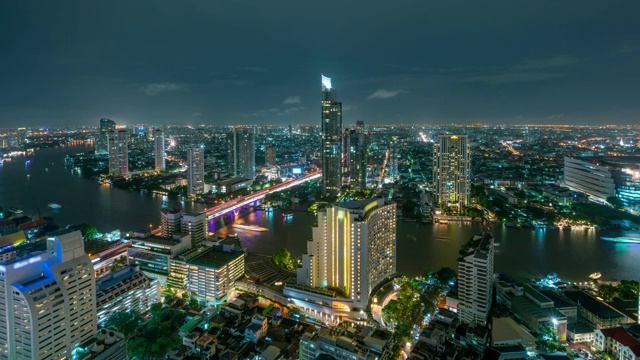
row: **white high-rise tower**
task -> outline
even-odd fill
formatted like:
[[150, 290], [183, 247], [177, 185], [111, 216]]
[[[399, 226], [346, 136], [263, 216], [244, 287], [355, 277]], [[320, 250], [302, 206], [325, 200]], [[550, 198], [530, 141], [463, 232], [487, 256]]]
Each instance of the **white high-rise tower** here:
[[128, 176], [129, 169], [128, 166], [128, 151], [129, 135], [126, 130], [119, 130], [115, 131], [111, 131], [108, 136], [109, 162], [109, 175], [114, 176]]
[[481, 235], [478, 235], [473, 238], [470, 245], [463, 256], [458, 265], [458, 288], [459, 304], [458, 311], [460, 318], [468, 323], [474, 322], [485, 325], [492, 305], [494, 261], [493, 236], [488, 232]]
[[198, 195], [204, 193], [204, 149], [201, 147], [190, 147], [187, 152], [188, 176], [188, 194], [193, 196], [194, 195]]
[[161, 129], [157, 129], [154, 131], [155, 151], [155, 170], [159, 172], [164, 171], [166, 167], [165, 158], [165, 144], [164, 131]]

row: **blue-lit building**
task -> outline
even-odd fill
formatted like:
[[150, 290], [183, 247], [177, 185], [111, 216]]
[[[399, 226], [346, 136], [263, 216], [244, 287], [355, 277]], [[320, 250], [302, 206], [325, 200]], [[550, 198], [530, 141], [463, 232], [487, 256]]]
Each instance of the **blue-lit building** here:
[[595, 157], [565, 157], [564, 172], [564, 183], [571, 189], [588, 194], [591, 200], [598, 202], [606, 202], [608, 197], [614, 196], [621, 200], [627, 209], [634, 212], [640, 211], [640, 157], [632, 156], [597, 156]]

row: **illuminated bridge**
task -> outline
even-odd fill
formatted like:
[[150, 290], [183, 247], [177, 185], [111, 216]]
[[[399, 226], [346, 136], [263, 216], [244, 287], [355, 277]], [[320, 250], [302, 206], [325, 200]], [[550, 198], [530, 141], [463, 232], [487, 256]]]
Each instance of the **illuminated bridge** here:
[[227, 202], [201, 211], [207, 215], [207, 221], [232, 212], [238, 212], [242, 207], [256, 203], [263, 199], [268, 194], [275, 193], [301, 184], [305, 182], [319, 178], [322, 174], [321, 170], [299, 178], [293, 179], [273, 186], [253, 193]]

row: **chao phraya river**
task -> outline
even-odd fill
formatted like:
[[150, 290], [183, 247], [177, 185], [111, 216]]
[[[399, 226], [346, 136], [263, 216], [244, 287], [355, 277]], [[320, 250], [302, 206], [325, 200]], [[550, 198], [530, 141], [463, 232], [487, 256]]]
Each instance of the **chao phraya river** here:
[[[59, 225], [91, 223], [102, 232], [118, 229], [125, 231], [155, 228], [159, 223], [159, 212], [163, 205], [163, 197], [151, 194], [115, 189], [90, 180], [64, 167], [64, 155], [90, 150], [86, 147], [76, 146], [36, 150], [35, 154], [15, 158], [0, 167], [0, 205], [6, 209], [16, 207], [23, 209], [25, 215], [31, 215], [39, 208], [44, 215], [51, 215]], [[600, 240], [601, 232], [577, 230], [565, 231], [559, 230], [508, 229], [499, 227], [493, 231], [496, 243], [495, 271], [507, 273], [522, 279], [541, 276], [554, 271], [565, 281], [586, 281], [590, 273], [601, 272], [604, 280], [637, 279], [640, 272], [640, 244], [616, 244]], [[401, 221], [397, 225], [397, 267], [399, 272], [413, 276], [445, 266], [455, 268], [460, 246], [481, 229], [479, 224], [457, 223], [435, 225]], [[255, 211], [243, 215], [235, 221], [269, 228], [270, 232], [253, 232], [234, 229], [217, 221], [213, 226], [221, 234], [238, 233], [244, 246], [250, 251], [261, 254], [270, 254], [286, 246], [294, 256], [306, 250], [306, 240], [311, 237], [312, 214], [301, 211], [293, 211], [294, 217], [283, 218], [280, 212]], [[169, 200], [167, 205], [189, 211], [196, 211], [203, 208], [202, 204]], [[48, 208], [50, 202], [63, 206], [59, 209]]]

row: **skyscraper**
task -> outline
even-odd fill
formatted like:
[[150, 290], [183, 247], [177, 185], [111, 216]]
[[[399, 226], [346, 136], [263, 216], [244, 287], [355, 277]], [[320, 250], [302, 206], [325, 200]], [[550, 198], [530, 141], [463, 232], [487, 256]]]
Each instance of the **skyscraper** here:
[[244, 177], [253, 181], [255, 177], [255, 137], [256, 131], [255, 127], [246, 127], [238, 128], [234, 127], [227, 135], [227, 139], [228, 153], [227, 157], [228, 173], [234, 176]]
[[366, 189], [366, 163], [367, 147], [365, 135], [364, 122], [362, 121], [358, 121], [353, 129], [346, 129], [344, 133], [344, 157], [346, 165], [346, 173], [348, 174], [350, 189], [356, 191], [361, 191]]
[[312, 229], [313, 240], [307, 243], [307, 253], [302, 255], [302, 267], [298, 268], [297, 279], [298, 284], [318, 288], [334, 288], [341, 289], [350, 301], [352, 307], [362, 308], [366, 307], [370, 293], [375, 286], [396, 271], [396, 204], [385, 204], [384, 199], [373, 199], [345, 202], [332, 205], [317, 214], [318, 226]]
[[390, 178], [395, 181], [399, 177], [398, 162], [399, 158], [398, 147], [398, 139], [394, 136], [389, 146], [389, 157], [388, 164], [387, 173]]
[[116, 131], [111, 131], [108, 136], [109, 162], [109, 175], [114, 176], [128, 176], [128, 150], [129, 134], [124, 130], [120, 130]]
[[463, 206], [469, 206], [470, 202], [470, 153], [467, 135], [440, 135], [434, 145], [433, 156], [433, 174], [435, 201], [442, 207], [456, 207], [459, 209]]
[[201, 147], [193, 146], [188, 149], [187, 153], [188, 175], [188, 194], [191, 196], [202, 194], [204, 191], [204, 149]]
[[265, 162], [267, 166], [272, 166], [276, 165], [276, 149], [275, 145], [267, 145], [265, 148]]
[[336, 90], [332, 88], [331, 79], [322, 75], [321, 111], [322, 127], [322, 142], [321, 146], [322, 156], [322, 187], [325, 194], [337, 195], [339, 193], [342, 181], [342, 176], [341, 172], [342, 166], [342, 103], [337, 102]]
[[485, 326], [492, 302], [494, 266], [493, 237], [489, 232], [474, 236], [465, 253], [459, 261], [458, 268], [458, 291], [459, 303], [458, 312], [461, 319], [469, 323], [474, 321]]
[[164, 171], [166, 167], [165, 162], [165, 146], [164, 131], [161, 129], [157, 129], [154, 131], [155, 151], [155, 171]]
[[85, 253], [82, 235], [79, 231], [62, 230], [50, 235], [40, 251], [28, 251], [0, 263], [0, 359], [71, 359], [73, 350], [94, 336], [97, 330], [96, 319], [96, 287], [93, 267], [89, 256]]
[[116, 123], [112, 120], [105, 118], [100, 119], [99, 132], [95, 144], [95, 152], [98, 154], [109, 154], [108, 141], [108, 137], [110, 132], [115, 131], [116, 127]]

